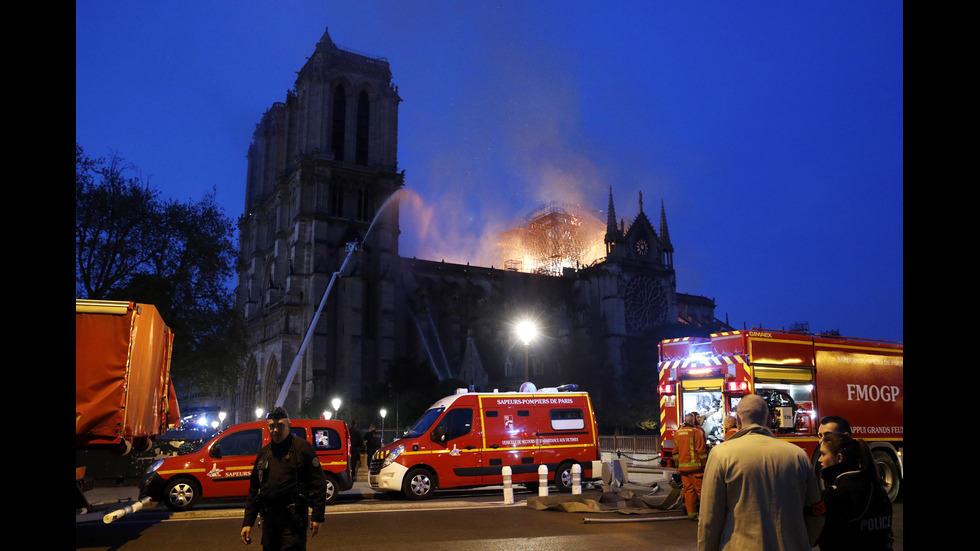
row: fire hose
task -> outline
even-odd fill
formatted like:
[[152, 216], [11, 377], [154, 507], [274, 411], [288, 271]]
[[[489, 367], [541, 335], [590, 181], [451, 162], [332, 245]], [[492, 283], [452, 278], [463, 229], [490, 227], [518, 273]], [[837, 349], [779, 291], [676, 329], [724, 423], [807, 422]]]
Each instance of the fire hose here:
[[125, 507], [106, 514], [103, 518], [103, 523], [108, 524], [126, 515], [140, 510], [150, 503], [151, 499], [150, 497], [146, 497]]

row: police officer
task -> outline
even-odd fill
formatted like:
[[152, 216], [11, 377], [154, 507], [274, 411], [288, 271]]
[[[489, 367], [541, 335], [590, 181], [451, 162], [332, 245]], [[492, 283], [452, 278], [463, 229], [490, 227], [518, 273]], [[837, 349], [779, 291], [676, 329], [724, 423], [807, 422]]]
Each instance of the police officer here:
[[271, 442], [260, 450], [252, 470], [249, 493], [246, 500], [241, 538], [246, 545], [251, 544], [251, 530], [260, 512], [263, 520], [262, 541], [263, 551], [306, 550], [307, 527], [312, 537], [316, 535], [324, 519], [326, 500], [326, 480], [313, 447], [307, 440], [291, 435], [288, 415], [283, 408], [277, 407], [266, 416]]
[[675, 438], [677, 454], [678, 473], [680, 474], [683, 487], [682, 491], [688, 518], [693, 520], [697, 519], [704, 469], [707, 458], [706, 440], [704, 432], [697, 424], [695, 413], [687, 413], [684, 419], [684, 425], [675, 431]]

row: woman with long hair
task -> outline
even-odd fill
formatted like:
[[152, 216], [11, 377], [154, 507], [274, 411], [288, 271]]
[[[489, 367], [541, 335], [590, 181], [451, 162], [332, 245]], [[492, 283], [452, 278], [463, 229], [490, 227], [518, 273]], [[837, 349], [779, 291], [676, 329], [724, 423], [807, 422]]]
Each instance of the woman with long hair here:
[[818, 542], [821, 551], [854, 550], [892, 550], [892, 505], [885, 491], [869, 446], [865, 441], [856, 439], [846, 434], [831, 433], [824, 436], [820, 449], [821, 475], [825, 484], [824, 501], [827, 509], [826, 522]]

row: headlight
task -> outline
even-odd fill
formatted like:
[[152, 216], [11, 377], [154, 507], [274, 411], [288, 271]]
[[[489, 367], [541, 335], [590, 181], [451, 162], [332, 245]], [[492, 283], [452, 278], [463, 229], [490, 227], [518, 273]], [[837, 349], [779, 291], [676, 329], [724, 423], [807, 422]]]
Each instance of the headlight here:
[[147, 474], [154, 472], [163, 464], [163, 460], [158, 460], [152, 464], [147, 471]]
[[402, 453], [404, 452], [405, 448], [403, 444], [398, 446], [391, 450], [385, 458], [382, 464], [382, 468], [386, 467], [393, 463], [396, 458]]

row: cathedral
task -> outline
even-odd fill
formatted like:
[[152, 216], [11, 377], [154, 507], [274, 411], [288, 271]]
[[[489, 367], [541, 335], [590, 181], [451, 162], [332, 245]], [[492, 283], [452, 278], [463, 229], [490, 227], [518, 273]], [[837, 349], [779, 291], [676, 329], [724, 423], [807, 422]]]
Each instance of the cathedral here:
[[[654, 328], [677, 323], [714, 330], [726, 327], [715, 316], [713, 299], [678, 293], [665, 209], [661, 203], [657, 227], [649, 218], [640, 195], [637, 215], [628, 223], [617, 218], [610, 187], [605, 221], [592, 219], [599, 257], [536, 271], [505, 262], [493, 268], [400, 257], [398, 200], [407, 182], [397, 163], [398, 108], [401, 101], [388, 62], [339, 49], [325, 32], [284, 100], [263, 113], [248, 150], [245, 211], [240, 223], [240, 260], [236, 297], [250, 332], [245, 374], [232, 404], [236, 423], [252, 419], [257, 408], [269, 409], [279, 398], [289, 412], [339, 396], [348, 401], [367, 401], [387, 392], [388, 370], [404, 360], [426, 363], [438, 379], [481, 390], [514, 390], [527, 379], [542, 387], [576, 382], [595, 395], [598, 404], [634, 389], [630, 374], [645, 373], [655, 386], [657, 357]], [[571, 211], [558, 205], [533, 222], [538, 233], [558, 227]], [[534, 319], [539, 334], [527, 344], [516, 337], [515, 326], [520, 319]]]

